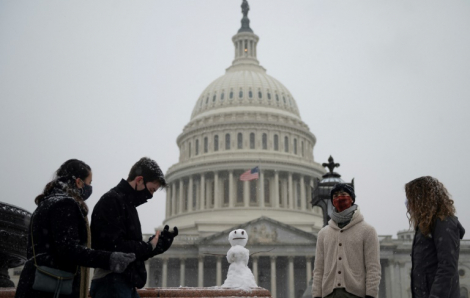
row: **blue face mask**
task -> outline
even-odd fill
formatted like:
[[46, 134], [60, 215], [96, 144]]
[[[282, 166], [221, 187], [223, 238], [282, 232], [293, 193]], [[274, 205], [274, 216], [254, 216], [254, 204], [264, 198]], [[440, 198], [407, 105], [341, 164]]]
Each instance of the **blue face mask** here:
[[81, 198], [85, 201], [91, 196], [92, 192], [92, 186], [87, 184], [84, 182], [83, 186], [80, 190], [80, 194]]

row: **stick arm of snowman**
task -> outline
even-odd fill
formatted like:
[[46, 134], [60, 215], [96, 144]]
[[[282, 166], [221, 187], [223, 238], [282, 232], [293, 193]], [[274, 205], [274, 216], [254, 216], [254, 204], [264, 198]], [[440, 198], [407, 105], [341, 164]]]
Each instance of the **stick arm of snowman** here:
[[[260, 253], [267, 252], [269, 252], [275, 249], [276, 248], [272, 248], [272, 249], [265, 251], [260, 251], [250, 254], [250, 258], [253, 255]], [[207, 253], [203, 253], [206, 255], [218, 256], [222, 256], [223, 257], [227, 255], [225, 254], [219, 254]]]

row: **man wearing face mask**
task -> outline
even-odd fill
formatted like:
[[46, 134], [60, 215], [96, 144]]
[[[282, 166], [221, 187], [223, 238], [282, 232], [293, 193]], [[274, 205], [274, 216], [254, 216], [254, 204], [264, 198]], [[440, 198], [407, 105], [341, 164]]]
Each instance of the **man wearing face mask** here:
[[92, 247], [96, 249], [134, 253], [136, 257], [135, 261], [129, 265], [123, 273], [115, 273], [101, 269], [95, 270], [90, 291], [91, 297], [96, 298], [112, 297], [117, 298], [135, 298], [139, 296], [135, 288], [141, 288], [145, 285], [147, 277], [145, 266], [145, 261], [153, 256], [164, 253], [171, 245], [174, 239], [178, 234], [178, 230], [175, 226], [171, 232], [166, 225], [163, 231], [159, 231], [147, 241], [143, 240], [141, 226], [136, 207], [146, 203], [158, 189], [165, 188], [167, 184], [160, 168], [154, 160], [144, 157], [139, 160], [130, 170], [127, 180], [122, 179], [118, 185], [103, 195], [94, 208], [91, 219]]
[[355, 196], [354, 189], [346, 184], [336, 184], [330, 194], [331, 201], [334, 207], [330, 222], [318, 233], [314, 268], [313, 273], [313, 297], [342, 298], [351, 298], [364, 297], [369, 298], [378, 296], [379, 285], [381, 276], [380, 255], [380, 248], [377, 234], [374, 228], [365, 222], [359, 208], [355, 203]]

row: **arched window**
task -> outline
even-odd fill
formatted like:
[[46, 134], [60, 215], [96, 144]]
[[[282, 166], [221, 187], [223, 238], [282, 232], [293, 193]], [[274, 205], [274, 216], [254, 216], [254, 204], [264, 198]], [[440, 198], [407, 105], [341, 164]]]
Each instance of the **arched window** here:
[[301, 155], [303, 158], [304, 154], [304, 143], [302, 140], [301, 145]]
[[250, 199], [250, 203], [252, 204], [256, 204], [257, 202], [257, 180], [253, 180], [248, 182], [250, 183], [249, 185]]
[[239, 94], [239, 98], [242, 98], [243, 97], [243, 93], [242, 89], [240, 89]]
[[207, 153], [208, 151], [208, 139], [206, 136], [204, 139], [204, 153]]
[[264, 200], [265, 204], [270, 204], [270, 183], [268, 178], [264, 179]]
[[289, 152], [289, 140], [287, 136], [285, 136], [284, 142], [285, 152]]
[[253, 94], [251, 90], [249, 90], [249, 98], [252, 98], [253, 96]]
[[192, 192], [192, 209], [195, 210], [196, 210], [197, 202], [197, 186], [196, 182], [193, 182], [192, 189], [193, 187]]
[[188, 194], [189, 184], [188, 187], [185, 187], [185, 184], [187, 183], [183, 183], [183, 192], [184, 202], [183, 209], [184, 211], [188, 210]]
[[226, 134], [225, 137], [225, 148], [226, 150], [230, 150], [230, 134]]
[[237, 138], [237, 147], [238, 149], [242, 149], [243, 147], [243, 135], [242, 133], [238, 133]]
[[286, 104], [286, 100], [284, 94], [283, 97], [284, 104]]
[[260, 91], [259, 90], [258, 95], [259, 99], [262, 99], [262, 92]]
[[221, 95], [221, 100], [224, 100], [224, 92], [222, 92]]
[[208, 103], [209, 97], [208, 95], [206, 99], [206, 105]]
[[233, 90], [231, 90], [229, 96], [231, 100], [233, 97]]
[[219, 140], [218, 135], [215, 135], [214, 138], [214, 151], [218, 151], [219, 149]]
[[244, 181], [241, 181], [237, 179], [237, 195], [236, 200], [237, 204], [243, 203], [244, 201]]
[[228, 205], [229, 203], [229, 181], [228, 179], [224, 179], [223, 182], [223, 192], [224, 196], [223, 199], [223, 203], [224, 205]]
[[213, 179], [211, 182], [211, 207], [213, 208], [215, 204], [215, 182]]
[[271, 94], [268, 92], [267, 94], [268, 100], [271, 100]]
[[250, 133], [250, 149], [255, 149], [255, 135], [254, 133]]
[[187, 143], [189, 144], [188, 147], [189, 147], [188, 150], [188, 157], [191, 157], [191, 142]]
[[300, 209], [301, 207], [301, 192], [300, 183], [296, 183], [296, 195], [297, 201], [296, 199], [297, 203], [297, 209]]
[[262, 138], [262, 148], [263, 150], [267, 150], [267, 134], [265, 133], [263, 133]]
[[195, 145], [195, 154], [198, 155], [199, 153], [199, 139], [197, 139]]
[[276, 95], [276, 99], [279, 103], [279, 97], [277, 93]]
[[279, 150], [279, 144], [278, 135], [276, 135], [278, 134], [274, 135], [274, 150], [277, 151]]
[[294, 139], [294, 154], [297, 154], [297, 139]]
[[282, 191], [283, 189], [281, 181], [279, 181], [279, 206], [283, 206], [283, 193]]
[[216, 98], [216, 94], [214, 94], [213, 97], [213, 102], [215, 102]]

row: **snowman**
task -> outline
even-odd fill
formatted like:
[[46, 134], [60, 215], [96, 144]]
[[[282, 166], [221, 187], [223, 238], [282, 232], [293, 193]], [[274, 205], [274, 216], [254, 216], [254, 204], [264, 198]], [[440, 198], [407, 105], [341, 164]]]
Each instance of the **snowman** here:
[[252, 288], [256, 288], [257, 286], [254, 276], [248, 266], [247, 266], [249, 258], [249, 250], [245, 248], [245, 246], [248, 240], [248, 235], [245, 230], [241, 229], [232, 231], [229, 235], [229, 241], [232, 246], [227, 253], [227, 260], [230, 265], [228, 270], [227, 277], [222, 287], [241, 288], [248, 291]]

